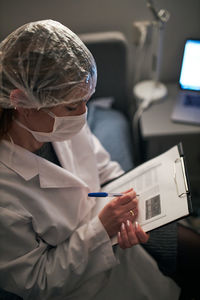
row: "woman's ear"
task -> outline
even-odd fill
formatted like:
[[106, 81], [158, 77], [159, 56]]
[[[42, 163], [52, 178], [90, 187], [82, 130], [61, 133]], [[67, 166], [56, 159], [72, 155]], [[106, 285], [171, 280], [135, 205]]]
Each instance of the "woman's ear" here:
[[13, 107], [14, 105], [15, 111], [16, 109], [15, 117], [21, 116], [26, 117], [28, 116], [31, 110], [21, 106], [21, 103], [25, 103], [27, 102], [27, 98], [24, 93], [24, 92], [18, 89], [15, 89], [11, 91], [10, 96], [10, 100]]
[[27, 99], [27, 98], [24, 93], [24, 92], [18, 89], [15, 89], [11, 91], [10, 96], [10, 100], [12, 105], [16, 108], [18, 107], [19, 103], [23, 102], [21, 101], [25, 102], [23, 101]]

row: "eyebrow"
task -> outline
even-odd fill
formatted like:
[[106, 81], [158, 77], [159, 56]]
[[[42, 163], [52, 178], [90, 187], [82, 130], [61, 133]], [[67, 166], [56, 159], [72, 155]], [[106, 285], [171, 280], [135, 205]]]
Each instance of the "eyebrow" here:
[[72, 102], [68, 104], [67, 103], [64, 105], [71, 106], [75, 106], [83, 102], [87, 102], [87, 100], [85, 99], [81, 99], [83, 100], [80, 100], [76, 102]]

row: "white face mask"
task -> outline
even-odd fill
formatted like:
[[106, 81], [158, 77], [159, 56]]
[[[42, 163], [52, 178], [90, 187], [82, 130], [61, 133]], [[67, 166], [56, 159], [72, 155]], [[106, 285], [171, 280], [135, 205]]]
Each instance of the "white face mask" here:
[[86, 112], [80, 115], [70, 116], [57, 117], [55, 114], [50, 111], [47, 111], [47, 114], [54, 118], [54, 123], [52, 132], [47, 132], [49, 133], [43, 132], [33, 131], [28, 128], [20, 122], [17, 120], [15, 120], [17, 124], [29, 131], [34, 137], [37, 141], [41, 142], [45, 142], [62, 141], [69, 139], [76, 134], [82, 129], [86, 122], [87, 116], [87, 109]]

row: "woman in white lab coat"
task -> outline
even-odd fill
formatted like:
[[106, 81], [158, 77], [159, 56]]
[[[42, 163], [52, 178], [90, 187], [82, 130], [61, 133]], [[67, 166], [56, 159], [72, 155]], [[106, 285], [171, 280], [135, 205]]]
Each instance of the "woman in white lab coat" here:
[[[88, 197], [88, 192], [99, 191], [102, 184], [124, 173], [117, 163], [110, 161], [109, 155], [90, 131], [86, 124], [86, 103], [94, 91], [96, 83], [96, 67], [93, 57], [77, 36], [64, 26], [55, 21], [45, 20], [24, 25], [6, 38], [0, 45], [1, 66], [0, 109], [0, 219], [0, 287], [25, 299], [54, 299], [80, 299], [84, 300], [95, 299], [179, 299], [179, 289], [174, 282], [159, 271], [156, 263], [139, 244], [147, 242], [148, 238], [137, 222], [132, 225], [137, 216], [137, 199], [135, 190], [124, 191], [124, 195], [114, 199], [96, 216], [92, 214], [96, 199]], [[111, 237], [117, 234], [119, 246], [112, 248]]]

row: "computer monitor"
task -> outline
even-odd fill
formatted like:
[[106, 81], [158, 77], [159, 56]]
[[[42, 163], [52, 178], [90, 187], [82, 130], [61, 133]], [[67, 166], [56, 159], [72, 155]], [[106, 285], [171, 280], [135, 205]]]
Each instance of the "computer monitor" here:
[[180, 74], [179, 81], [180, 86], [182, 90], [200, 91], [200, 40], [188, 39], [185, 44]]
[[200, 39], [187, 39], [185, 43], [184, 48], [181, 66], [179, 78], [180, 93], [178, 94], [172, 114], [171, 119], [175, 122], [189, 123], [200, 126]]

